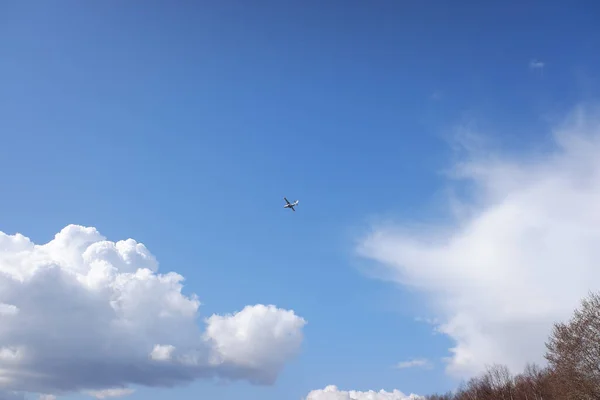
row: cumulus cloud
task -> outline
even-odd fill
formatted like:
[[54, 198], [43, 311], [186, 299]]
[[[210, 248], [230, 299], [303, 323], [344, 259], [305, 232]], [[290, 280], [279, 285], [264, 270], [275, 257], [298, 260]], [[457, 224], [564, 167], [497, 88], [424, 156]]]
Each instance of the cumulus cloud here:
[[552, 132], [553, 148], [550, 152], [532, 152], [523, 158], [500, 153], [470, 142], [465, 156], [453, 166], [451, 177], [469, 185], [470, 197], [461, 199], [453, 220], [451, 224], [427, 225], [392, 224], [376, 226], [359, 246], [360, 254], [384, 265], [392, 280], [419, 290], [425, 295], [434, 314], [441, 322], [437, 329], [451, 337], [456, 343], [448, 360], [448, 371], [459, 378], [479, 373], [489, 364], [502, 363], [514, 371], [522, 370], [528, 361], [544, 364], [544, 344], [554, 322], [567, 319], [588, 290], [600, 290], [600, 113], [598, 109], [580, 107]]
[[429, 368], [431, 367], [431, 363], [427, 359], [421, 358], [417, 358], [419, 359], [414, 359], [401, 362], [397, 363], [395, 367], [399, 369], [414, 368], [414, 367]]
[[0, 232], [0, 388], [7, 392], [32, 392], [53, 395], [71, 392], [85, 392], [103, 398], [130, 393], [129, 385], [171, 386], [203, 378], [243, 379], [258, 384], [272, 384], [287, 361], [298, 352], [302, 342], [305, 320], [291, 311], [263, 305], [246, 306], [242, 311], [229, 315], [214, 315], [206, 318], [204, 332], [197, 322], [200, 303], [196, 295], [182, 294], [183, 276], [173, 272], [159, 274], [157, 261], [145, 246], [132, 239], [115, 242], [108, 241], [95, 228], [70, 225], [61, 231], [48, 243], [39, 245], [20, 234], [11, 235]]
[[341, 391], [335, 385], [330, 385], [324, 389], [314, 390], [309, 393], [305, 400], [424, 400], [424, 397], [413, 394], [407, 395], [397, 390], [393, 390], [392, 392], [387, 392], [381, 389], [379, 392], [371, 391], [362, 392], [358, 391]]

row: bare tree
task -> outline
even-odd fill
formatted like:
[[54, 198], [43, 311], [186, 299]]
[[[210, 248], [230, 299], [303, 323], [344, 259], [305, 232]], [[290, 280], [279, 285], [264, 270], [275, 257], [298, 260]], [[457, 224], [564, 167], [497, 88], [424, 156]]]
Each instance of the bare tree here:
[[486, 374], [489, 378], [495, 398], [505, 400], [514, 400], [514, 382], [511, 374], [507, 366], [495, 364], [488, 368]]
[[534, 365], [528, 365], [523, 373], [513, 377], [507, 367], [500, 365], [494, 365], [487, 368], [486, 373], [481, 376], [470, 379], [469, 381], [460, 385], [458, 390], [453, 394], [439, 395], [435, 395], [427, 397], [428, 400], [560, 400], [566, 399], [565, 398], [554, 394], [555, 388], [553, 382], [553, 376], [554, 372], [548, 368], [543, 369]]
[[448, 392], [448, 393], [441, 395], [436, 394], [427, 396], [424, 398], [427, 400], [454, 400], [454, 395], [451, 393], [453, 392]]
[[492, 365], [482, 376], [471, 378], [468, 382], [461, 384], [456, 392], [443, 395], [435, 395], [427, 397], [428, 400], [594, 400], [600, 400], [600, 293], [591, 293], [583, 299], [579, 308], [574, 313], [570, 321], [555, 324], [546, 345], [547, 349], [545, 356], [549, 365], [544, 368], [528, 364], [523, 372], [513, 377], [507, 367], [500, 365]]
[[575, 311], [573, 316], [568, 323], [558, 323], [554, 325], [552, 333], [546, 345], [547, 349], [546, 358], [556, 373], [556, 377], [564, 395], [573, 399], [600, 399], [600, 295], [596, 293], [591, 293], [581, 303], [581, 307]]
[[556, 389], [554, 386], [554, 372], [548, 368], [540, 368], [539, 366], [532, 364], [528, 364], [525, 368], [524, 372], [515, 377], [515, 399], [524, 400], [545, 400], [560, 399], [556, 395]]

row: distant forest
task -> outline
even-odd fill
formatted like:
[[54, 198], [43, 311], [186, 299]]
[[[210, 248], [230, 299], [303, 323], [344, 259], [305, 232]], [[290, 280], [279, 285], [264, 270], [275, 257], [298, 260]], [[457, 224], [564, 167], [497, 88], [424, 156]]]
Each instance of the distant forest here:
[[556, 323], [546, 344], [546, 358], [548, 365], [544, 368], [534, 365], [528, 365], [522, 373], [513, 376], [505, 366], [497, 365], [490, 366], [486, 373], [465, 383], [455, 392], [441, 395], [437, 394], [426, 396], [426, 400], [577, 400], [600, 400], [600, 293], [590, 293], [567, 323]]

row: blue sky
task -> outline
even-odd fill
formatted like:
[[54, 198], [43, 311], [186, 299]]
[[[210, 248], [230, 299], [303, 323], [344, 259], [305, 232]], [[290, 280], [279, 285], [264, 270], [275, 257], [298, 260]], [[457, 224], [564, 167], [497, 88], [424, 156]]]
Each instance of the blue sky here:
[[[374, 220], [441, 221], [446, 217], [446, 179], [440, 173], [455, 157], [448, 139], [458, 126], [475, 126], [505, 152], [515, 154], [547, 142], [548, 126], [577, 103], [595, 100], [600, 88], [596, 71], [600, 68], [598, 5], [592, 2], [462, 2], [458, 5], [430, 1], [324, 2], [85, 2], [7, 2], [0, 7], [0, 107], [2, 214], [0, 231], [25, 234], [35, 243], [46, 243], [68, 223], [95, 227], [111, 241], [132, 238], [145, 244], [159, 261], [161, 272], [174, 271], [186, 277], [184, 293], [199, 295], [201, 317], [238, 311], [248, 304], [271, 304], [293, 310], [307, 321], [301, 353], [288, 363], [274, 386], [255, 386], [242, 382], [225, 385], [199, 380], [189, 386], [167, 389], [137, 388], [131, 399], [198, 398], [296, 399], [332, 383], [345, 390], [398, 390], [423, 394], [454, 388], [457, 382], [447, 375], [440, 359], [447, 356], [453, 340], [414, 318], [431, 316], [421, 295], [411, 289], [369, 277], [368, 262], [355, 254], [356, 244]], [[432, 369], [393, 369], [393, 364], [413, 358], [429, 358], [434, 364]], [[301, 201], [296, 214], [283, 209], [283, 196]], [[530, 68], [533, 59], [544, 63], [544, 68]]]

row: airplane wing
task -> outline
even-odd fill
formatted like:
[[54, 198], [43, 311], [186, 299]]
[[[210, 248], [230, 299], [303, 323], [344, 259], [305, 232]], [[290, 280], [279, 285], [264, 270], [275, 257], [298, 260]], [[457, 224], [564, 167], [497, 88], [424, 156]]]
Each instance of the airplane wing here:
[[290, 205], [290, 207], [295, 213], [295, 209], [294, 206]]
[[285, 200], [287, 204], [291, 204], [290, 203], [285, 196], [284, 199]]

